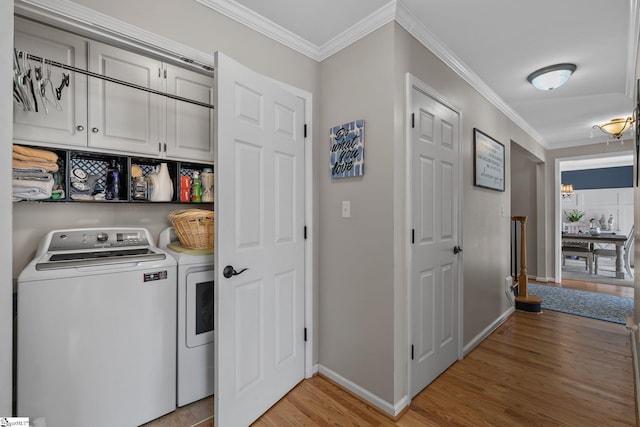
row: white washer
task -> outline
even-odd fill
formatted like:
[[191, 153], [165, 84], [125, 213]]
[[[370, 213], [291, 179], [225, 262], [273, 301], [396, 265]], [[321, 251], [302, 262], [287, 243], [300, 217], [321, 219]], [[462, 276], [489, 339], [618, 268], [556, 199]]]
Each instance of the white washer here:
[[177, 281], [176, 261], [164, 251], [156, 248], [148, 230], [132, 228], [52, 230], [41, 242], [35, 257], [18, 276], [17, 349], [17, 414], [34, 419], [43, 417], [49, 426], [81, 427], [137, 426], [175, 410], [176, 285]]
[[169, 227], [160, 233], [158, 246], [166, 251], [176, 259], [178, 266], [177, 311], [177, 405], [182, 406], [214, 394], [214, 266], [212, 250], [189, 250], [181, 247], [173, 228]]

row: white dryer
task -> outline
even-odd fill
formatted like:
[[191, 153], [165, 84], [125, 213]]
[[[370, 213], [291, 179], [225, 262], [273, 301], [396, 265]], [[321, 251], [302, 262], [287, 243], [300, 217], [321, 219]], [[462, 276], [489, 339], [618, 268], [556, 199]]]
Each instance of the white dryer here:
[[190, 250], [182, 247], [175, 234], [174, 229], [170, 227], [161, 232], [158, 241], [158, 247], [164, 249], [176, 259], [178, 268], [177, 309], [177, 405], [182, 406], [214, 394], [214, 273], [213, 250]]

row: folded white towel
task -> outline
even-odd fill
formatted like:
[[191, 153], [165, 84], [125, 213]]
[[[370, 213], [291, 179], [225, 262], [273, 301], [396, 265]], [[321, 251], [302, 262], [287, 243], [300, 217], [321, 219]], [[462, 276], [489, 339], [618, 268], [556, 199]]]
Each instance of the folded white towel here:
[[46, 199], [51, 197], [54, 181], [53, 177], [48, 173], [49, 177], [40, 177], [36, 176], [31, 179], [25, 177], [16, 179], [15, 176], [12, 181], [13, 191], [13, 196], [14, 200], [17, 198], [27, 200], [39, 200]]

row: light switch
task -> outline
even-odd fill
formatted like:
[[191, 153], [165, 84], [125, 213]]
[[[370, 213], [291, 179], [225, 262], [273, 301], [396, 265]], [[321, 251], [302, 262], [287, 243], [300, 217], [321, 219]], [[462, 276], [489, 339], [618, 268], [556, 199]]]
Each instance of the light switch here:
[[343, 201], [342, 204], [342, 217], [345, 218], [350, 218], [350, 201]]

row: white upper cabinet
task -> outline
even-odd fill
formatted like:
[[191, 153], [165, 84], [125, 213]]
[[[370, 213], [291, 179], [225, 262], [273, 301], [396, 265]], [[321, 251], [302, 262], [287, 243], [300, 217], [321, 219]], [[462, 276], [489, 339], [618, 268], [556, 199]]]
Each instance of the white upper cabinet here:
[[[60, 87], [64, 73], [69, 75], [69, 87], [63, 87], [59, 106], [49, 106], [48, 111], [27, 112], [14, 102], [14, 140], [18, 143], [33, 145], [54, 145], [66, 148], [86, 147], [93, 150], [150, 156], [170, 159], [213, 162], [213, 109], [170, 98], [111, 81], [24, 60], [27, 69], [31, 67], [33, 75], [37, 66], [44, 72], [51, 71], [51, 87], [47, 86], [47, 96], [55, 100], [55, 90]], [[213, 104], [214, 77], [175, 66], [132, 52], [16, 17], [15, 24], [15, 48], [31, 54], [162, 93], [167, 93], [208, 104]]]
[[[87, 145], [87, 76], [66, 71], [61, 68], [42, 64], [34, 61], [26, 61], [19, 59], [24, 68], [31, 69], [31, 76], [35, 77], [36, 67], [43, 73], [43, 78], [49, 76], [49, 83], [44, 84], [46, 111], [40, 96], [36, 94], [36, 102], [38, 102], [38, 112], [24, 111], [14, 102], [14, 139], [19, 142], [38, 145], [50, 143], [74, 147]], [[25, 20], [16, 18], [14, 45], [18, 50], [64, 64], [86, 69], [87, 65], [86, 50], [87, 41], [77, 36]], [[56, 91], [62, 85], [63, 73], [69, 75], [69, 87], [63, 86], [60, 93], [60, 101], [57, 100]]]
[[[165, 97], [98, 78], [90, 78], [88, 102], [88, 147], [146, 154], [158, 154], [160, 145], [164, 137], [161, 127], [161, 115], [164, 111]], [[157, 91], [163, 91], [160, 74], [162, 63], [152, 59], [101, 43], [90, 41], [89, 46], [89, 71]]]
[[[213, 162], [213, 109], [178, 100], [166, 98], [166, 152], [168, 157]], [[214, 78], [171, 65], [165, 65], [166, 73], [166, 87], [167, 93], [208, 104], [214, 104]]]

